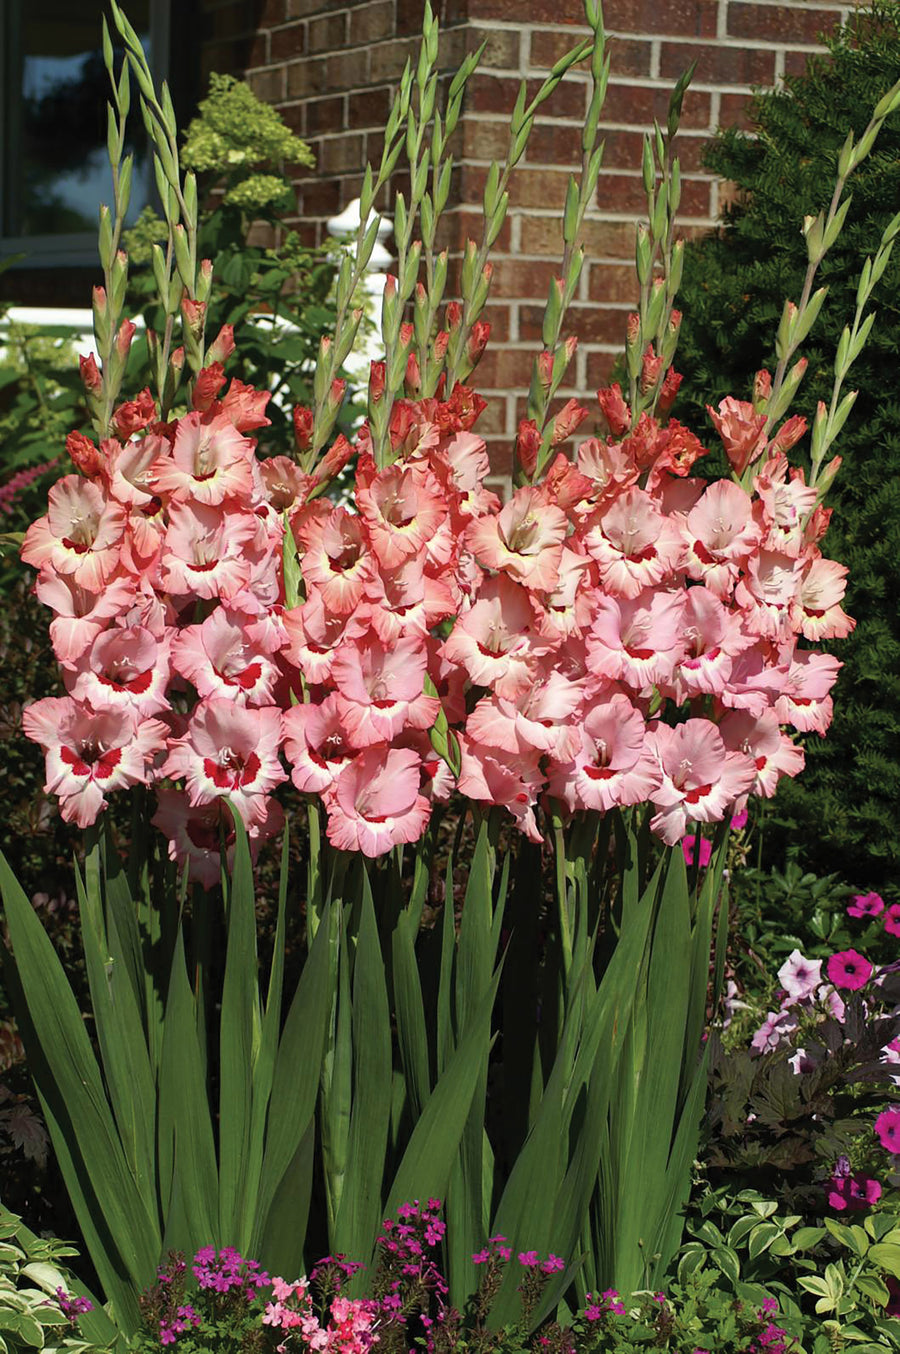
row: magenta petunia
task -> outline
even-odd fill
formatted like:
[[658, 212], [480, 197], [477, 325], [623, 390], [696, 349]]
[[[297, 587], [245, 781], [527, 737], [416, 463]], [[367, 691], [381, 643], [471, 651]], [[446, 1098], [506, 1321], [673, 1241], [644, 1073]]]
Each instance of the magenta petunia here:
[[883, 900], [875, 891], [864, 894], [855, 894], [852, 901], [847, 907], [847, 915], [857, 918], [872, 917], [879, 915], [884, 909], [885, 905]]
[[893, 1108], [882, 1111], [877, 1117], [874, 1126], [874, 1130], [885, 1150], [896, 1155], [900, 1155], [900, 1108]]
[[[694, 835], [687, 835], [681, 839], [681, 846], [686, 865], [690, 867], [694, 865], [697, 839]], [[712, 843], [707, 839], [701, 837], [699, 841], [699, 867], [704, 868], [708, 866], [712, 853]]]
[[832, 1179], [828, 1199], [829, 1207], [837, 1211], [863, 1211], [877, 1203], [882, 1193], [882, 1187], [878, 1180], [860, 1173], [848, 1175], [835, 1175]]
[[833, 954], [829, 959], [827, 965], [827, 976], [837, 989], [857, 990], [865, 986], [873, 971], [872, 964], [854, 949]]
[[900, 937], [900, 904], [896, 903], [889, 906], [884, 915], [883, 922], [885, 931], [890, 934], [896, 937]]

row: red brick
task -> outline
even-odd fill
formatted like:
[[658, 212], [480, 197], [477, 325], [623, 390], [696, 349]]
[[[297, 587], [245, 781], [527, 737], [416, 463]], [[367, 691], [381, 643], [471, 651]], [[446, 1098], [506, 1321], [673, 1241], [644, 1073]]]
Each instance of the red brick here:
[[352, 45], [367, 44], [394, 36], [395, 30], [393, 0], [379, 0], [375, 3], [354, 6], [350, 12], [350, 33], [349, 40]]
[[406, 39], [395, 39], [372, 47], [370, 55], [370, 79], [374, 83], [397, 79], [402, 73], [407, 58], [415, 59], [419, 43]]
[[271, 27], [284, 22], [286, 15], [286, 0], [263, 0], [262, 11], [257, 20], [259, 27]]
[[512, 472], [512, 451], [508, 441], [496, 444], [488, 438], [487, 447], [490, 463], [491, 471], [494, 476], [508, 478]]
[[515, 347], [507, 346], [487, 349], [478, 366], [477, 383], [480, 389], [491, 390], [511, 390], [520, 389], [527, 390], [530, 380], [532, 366], [535, 354], [533, 347]]
[[[589, 271], [589, 298], [592, 303], [597, 302], [609, 304], [616, 303], [626, 303], [633, 306], [637, 304], [639, 293], [639, 286], [634, 266], [630, 264], [594, 264]], [[576, 305], [572, 310], [573, 315], [580, 314], [580, 309]]]
[[[619, 123], [651, 127], [655, 119], [665, 126], [670, 94], [670, 89], [614, 83], [611, 80], [601, 115], [601, 126], [605, 123]], [[710, 93], [689, 89], [685, 95], [680, 125], [684, 128], [706, 128], [710, 126], [711, 108]]]
[[247, 73], [246, 82], [257, 97], [269, 103], [278, 103], [284, 99], [284, 68], [268, 69]]
[[306, 52], [304, 25], [294, 23], [273, 31], [270, 35], [270, 54], [272, 62], [283, 62], [293, 60]]
[[[470, 111], [481, 113], [494, 113], [509, 118], [515, 105], [520, 83], [518, 79], [494, 76], [483, 72], [470, 79], [468, 87], [467, 104]], [[586, 85], [582, 82], [563, 80], [541, 107], [542, 116], [565, 117], [582, 120], [586, 110]], [[529, 80], [527, 84], [529, 99], [533, 98], [540, 88], [541, 80]]]
[[[564, 326], [566, 334], [575, 332], [582, 343], [614, 342], [621, 336], [624, 342], [625, 326], [627, 311], [594, 304], [590, 306], [572, 307], [567, 315]], [[540, 342], [543, 318], [543, 306], [519, 306], [519, 339]]]
[[[603, 169], [636, 169], [641, 165], [644, 137], [643, 132], [626, 130], [604, 130], [602, 134], [605, 145]], [[676, 144], [676, 153], [680, 162], [682, 173], [697, 172], [703, 170], [703, 154], [711, 138], [707, 135], [679, 135]]]
[[[608, 173], [601, 176], [598, 191], [598, 206], [601, 211], [614, 212], [645, 213], [646, 201], [640, 176]], [[680, 211], [682, 217], [705, 217], [709, 215], [711, 181], [707, 180], [683, 178]]]
[[723, 94], [720, 101], [719, 126], [723, 128], [735, 126], [745, 130], [752, 130], [753, 124], [750, 112], [753, 96], [740, 94]]
[[326, 98], [310, 100], [305, 103], [306, 115], [306, 132], [307, 136], [316, 135], [325, 132], [333, 132], [343, 127], [344, 111], [344, 98], [340, 95], [333, 95]]
[[802, 4], [776, 6], [743, 2], [728, 4], [728, 34], [733, 37], [785, 43], [794, 42], [817, 43], [821, 35], [829, 33], [840, 23], [840, 14], [834, 11], [814, 8]]
[[775, 77], [775, 50], [740, 46], [724, 46], [688, 43], [663, 43], [660, 60], [660, 76], [675, 81], [694, 60], [698, 61], [692, 83], [760, 85], [773, 85]]
[[309, 52], [333, 52], [345, 48], [347, 35], [347, 13], [337, 13], [311, 19], [308, 25], [308, 34], [307, 43]]
[[483, 42], [487, 42], [480, 61], [480, 67], [504, 69], [519, 69], [521, 40], [519, 31], [508, 29], [485, 29], [474, 27], [469, 29], [470, 35], [470, 49], [475, 50]]
[[[586, 373], [586, 382], [593, 391], [609, 384], [612, 378], [613, 371], [620, 359], [620, 354], [594, 351], [587, 354]], [[624, 347], [624, 330], [622, 342]]]
[[300, 203], [302, 215], [307, 217], [312, 216], [329, 217], [338, 213], [341, 208], [341, 183], [335, 180], [323, 181], [307, 181], [302, 185]]
[[[497, 398], [488, 400], [487, 407], [482, 411], [477, 424], [477, 432], [483, 437], [502, 435], [506, 435], [506, 418], [505, 401]], [[482, 382], [482, 367], [480, 363], [474, 378], [475, 384], [480, 386]]]
[[580, 168], [582, 160], [581, 127], [576, 124], [566, 125], [542, 123], [534, 126], [529, 139], [524, 163], [562, 165], [574, 171]]
[[[627, 38], [610, 37], [608, 47], [611, 58], [611, 71], [616, 77], [629, 76], [650, 76], [651, 42]], [[574, 45], [573, 35], [565, 31], [555, 30], [533, 30], [530, 36], [530, 66], [547, 71]]]
[[286, 0], [286, 18], [303, 18], [324, 13], [346, 7], [348, 0]]
[[351, 172], [362, 172], [364, 168], [364, 153], [363, 138], [360, 133], [324, 138], [313, 146], [316, 156], [317, 171], [323, 175], [345, 174]]
[[801, 76], [805, 75], [810, 57], [810, 53], [794, 51], [789, 50], [785, 52], [785, 63], [784, 61], [785, 74], [789, 76]]
[[[604, 9], [605, 22], [611, 31], [633, 34], [660, 33], [694, 36], [715, 36], [717, 20], [718, 0], [668, 0], [664, 5], [657, 0], [612, 0]], [[584, 10], [579, 0], [531, 0], [526, 9], [519, 0], [469, 0], [469, 15], [474, 18], [490, 18], [515, 22], [524, 20], [535, 26], [543, 24], [584, 24]]]
[[351, 93], [348, 100], [347, 124], [351, 128], [375, 127], [382, 130], [389, 115], [392, 102], [392, 92], [387, 86], [376, 89], [369, 89], [363, 92]]
[[499, 160], [503, 164], [509, 147], [510, 131], [509, 120], [480, 118], [476, 120], [468, 117], [462, 120], [463, 134], [463, 144], [462, 155], [467, 159]]
[[[418, 36], [421, 32], [424, 13], [424, 0], [396, 0], [397, 28], [398, 35], [407, 35]], [[442, 31], [464, 22], [469, 12], [469, 0], [440, 0], [431, 7], [437, 13]]]
[[304, 138], [307, 133], [306, 111], [307, 105], [300, 103], [279, 107], [279, 112], [286, 126], [299, 137]]
[[241, 63], [246, 70], [269, 64], [269, 33], [265, 31], [260, 31], [241, 41], [243, 48]]

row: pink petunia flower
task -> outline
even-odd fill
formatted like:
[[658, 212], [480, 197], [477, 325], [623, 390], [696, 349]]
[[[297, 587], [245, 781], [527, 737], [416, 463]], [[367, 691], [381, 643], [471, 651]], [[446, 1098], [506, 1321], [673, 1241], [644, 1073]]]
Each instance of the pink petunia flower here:
[[800, 1002], [812, 997], [821, 981], [821, 960], [811, 960], [804, 958], [798, 949], [794, 949], [778, 971], [778, 978], [782, 988], [786, 991], [792, 1002]]
[[852, 949], [832, 955], [827, 962], [827, 976], [837, 989], [858, 990], [865, 986], [873, 972], [873, 966], [865, 957]]
[[880, 1112], [875, 1121], [874, 1130], [883, 1148], [894, 1155], [900, 1155], [900, 1108], [891, 1108]]
[[828, 1196], [828, 1206], [837, 1211], [864, 1211], [878, 1202], [882, 1193], [882, 1186], [876, 1179], [860, 1173], [833, 1176]]
[[883, 922], [885, 931], [889, 934], [900, 938], [900, 904], [891, 904], [885, 911]]
[[847, 915], [857, 918], [874, 917], [882, 913], [885, 907], [884, 900], [875, 891], [864, 894], [857, 894], [853, 896], [853, 900], [846, 908]]
[[[686, 865], [690, 867], [694, 865], [696, 856], [698, 838], [694, 835], [688, 835], [681, 839], [681, 846]], [[699, 837], [699, 868], [703, 869], [708, 866], [712, 856], [712, 843], [708, 838]]]

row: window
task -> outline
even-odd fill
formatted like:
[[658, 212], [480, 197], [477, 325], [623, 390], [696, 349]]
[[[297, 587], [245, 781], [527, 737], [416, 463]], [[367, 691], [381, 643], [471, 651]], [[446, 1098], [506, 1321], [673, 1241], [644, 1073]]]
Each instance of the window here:
[[[0, 254], [25, 254], [21, 267], [95, 265], [98, 204], [111, 199], [111, 180], [106, 149], [108, 80], [101, 49], [101, 17], [107, 7], [99, 0], [0, 0], [0, 106], [4, 130], [0, 166]], [[166, 73], [164, 59], [168, 46], [168, 0], [125, 0], [125, 12], [140, 35], [157, 80]], [[139, 111], [136, 85], [133, 79], [128, 151], [135, 157], [129, 217], [132, 221], [153, 195], [152, 170]]]

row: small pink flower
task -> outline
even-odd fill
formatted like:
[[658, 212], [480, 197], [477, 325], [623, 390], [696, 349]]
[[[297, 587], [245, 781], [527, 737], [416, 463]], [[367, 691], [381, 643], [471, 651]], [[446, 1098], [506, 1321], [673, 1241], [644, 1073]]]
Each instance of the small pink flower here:
[[733, 815], [730, 826], [733, 831], [740, 831], [746, 826], [748, 819], [748, 812], [746, 808]]
[[883, 900], [876, 892], [854, 895], [853, 900], [846, 908], [847, 915], [858, 918], [878, 916], [884, 909], [885, 905]]
[[821, 981], [821, 960], [809, 960], [803, 957], [799, 950], [795, 949], [778, 971], [779, 982], [793, 1002], [802, 1001], [812, 996]]
[[872, 965], [865, 957], [851, 949], [831, 955], [827, 964], [827, 975], [835, 987], [853, 991], [864, 987], [873, 972]]
[[[686, 865], [694, 866], [697, 838], [693, 835], [689, 835], [682, 838], [681, 845]], [[707, 839], [701, 837], [699, 845], [699, 868], [706, 868], [710, 861], [712, 853], [712, 843]]]
[[860, 1173], [849, 1175], [835, 1175], [832, 1179], [828, 1199], [829, 1206], [837, 1211], [864, 1211], [876, 1203], [882, 1195], [882, 1186], [877, 1180]]
[[883, 1148], [892, 1154], [900, 1155], [900, 1108], [891, 1108], [880, 1113], [875, 1120], [874, 1130]]
[[900, 936], [900, 904], [892, 904], [886, 910], [884, 917], [884, 928], [887, 933], [896, 936]]

